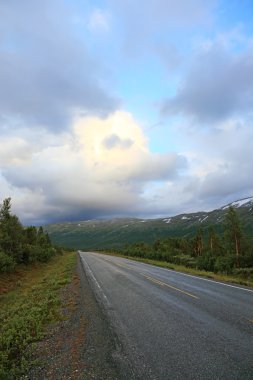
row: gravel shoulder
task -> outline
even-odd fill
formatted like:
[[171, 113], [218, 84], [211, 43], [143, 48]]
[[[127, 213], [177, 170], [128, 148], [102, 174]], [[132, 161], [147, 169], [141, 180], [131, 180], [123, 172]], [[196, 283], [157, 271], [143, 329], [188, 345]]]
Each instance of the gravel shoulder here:
[[62, 292], [61, 296], [63, 305], [62, 310], [63, 320], [48, 327], [47, 333], [45, 339], [37, 343], [33, 352], [33, 359], [39, 362], [31, 370], [28, 378], [33, 380], [46, 379], [50, 380], [79, 379], [113, 379], [117, 380], [134, 378], [124, 359], [120, 345], [101, 307], [98, 303], [91, 288], [88, 280], [84, 271], [78, 255], [76, 273], [71, 284], [67, 285]]

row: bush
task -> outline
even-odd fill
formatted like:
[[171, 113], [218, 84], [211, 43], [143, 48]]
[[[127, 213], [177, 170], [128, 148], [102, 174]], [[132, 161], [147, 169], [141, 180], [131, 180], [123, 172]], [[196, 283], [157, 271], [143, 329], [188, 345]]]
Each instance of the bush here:
[[253, 278], [253, 267], [251, 268], [238, 268], [234, 269], [233, 274], [243, 277], [247, 279], [252, 280]]
[[16, 265], [16, 264], [13, 258], [9, 256], [2, 252], [0, 252], [0, 273], [8, 273], [14, 270]]
[[232, 274], [235, 266], [236, 261], [236, 257], [234, 256], [220, 256], [216, 258], [214, 265], [214, 271], [228, 274]]
[[246, 255], [242, 256], [239, 257], [239, 266], [242, 267], [253, 267], [253, 253], [246, 253]]
[[186, 266], [187, 267], [192, 268], [196, 267], [196, 259], [189, 255], [179, 255], [177, 256], [173, 256], [171, 261], [175, 264], [180, 265]]
[[50, 259], [54, 254], [53, 248], [49, 247], [41, 247], [37, 246], [36, 248], [35, 246], [36, 256], [37, 261], [42, 262], [46, 262], [50, 260]]
[[197, 259], [197, 268], [201, 270], [204, 269], [202, 270], [210, 271], [214, 271], [215, 261], [215, 257], [210, 253], [205, 253], [203, 256], [199, 256]]
[[58, 254], [61, 254], [62, 256], [62, 252], [61, 250], [57, 251], [54, 247], [46, 246], [48, 247], [37, 246], [31, 246], [30, 251], [30, 262], [47, 262], [54, 256]]
[[49, 261], [51, 257], [55, 254], [55, 252], [54, 248], [50, 247], [32, 246], [27, 246], [25, 251], [25, 255], [27, 260], [27, 262], [32, 263], [39, 261], [37, 262], [45, 262]]

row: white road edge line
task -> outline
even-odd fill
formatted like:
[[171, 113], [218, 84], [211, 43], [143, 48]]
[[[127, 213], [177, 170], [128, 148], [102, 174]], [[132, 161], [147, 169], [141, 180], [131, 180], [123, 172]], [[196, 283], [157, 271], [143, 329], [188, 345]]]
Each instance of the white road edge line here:
[[145, 264], [152, 267], [157, 269], [161, 269], [168, 272], [176, 273], [180, 274], [184, 276], [190, 277], [205, 281], [210, 282], [214, 284], [218, 284], [229, 287], [235, 288], [237, 289], [246, 291], [251, 292], [253, 293], [253, 290], [244, 288], [237, 286], [228, 284], [213, 280], [204, 278], [197, 276], [192, 275], [184, 273], [174, 270], [172, 270], [156, 266], [152, 265], [153, 264], [149, 264], [143, 263]]
[[107, 297], [104, 293], [96, 278], [93, 273], [91, 269], [90, 268], [89, 264], [87, 262], [84, 258], [85, 257], [81, 256], [82, 251], [78, 251], [79, 254], [81, 259], [85, 264], [87, 268], [89, 273], [99, 290], [108, 304], [110, 304], [109, 301]]

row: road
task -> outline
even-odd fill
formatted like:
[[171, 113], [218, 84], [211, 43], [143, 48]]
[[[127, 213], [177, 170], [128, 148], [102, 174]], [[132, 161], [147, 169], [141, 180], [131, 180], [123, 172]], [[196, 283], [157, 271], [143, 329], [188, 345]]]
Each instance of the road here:
[[177, 272], [122, 258], [88, 252], [79, 252], [84, 267], [93, 289], [101, 305], [104, 309], [126, 352], [128, 359], [134, 370], [133, 379], [152, 379], [163, 380], [175, 379], [234, 380], [253, 379], [253, 289], [226, 284]]

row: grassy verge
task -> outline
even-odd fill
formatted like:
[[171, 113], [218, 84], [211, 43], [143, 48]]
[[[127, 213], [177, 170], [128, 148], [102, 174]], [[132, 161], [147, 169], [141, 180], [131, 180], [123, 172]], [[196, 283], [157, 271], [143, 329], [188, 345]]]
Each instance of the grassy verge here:
[[32, 267], [18, 269], [17, 273], [12, 275], [9, 279], [5, 276], [0, 276], [0, 284], [2, 292], [0, 299], [0, 379], [21, 379], [25, 377], [31, 363], [29, 361], [33, 342], [40, 340], [44, 335], [45, 328], [46, 324], [56, 321], [60, 319], [60, 288], [71, 281], [76, 261], [76, 255], [73, 251], [60, 256], [54, 257], [50, 262], [43, 264], [38, 264]]
[[169, 269], [188, 274], [204, 277], [211, 279], [213, 279], [217, 281], [226, 282], [253, 287], [253, 281], [249, 279], [246, 279], [242, 277], [211, 272], [200, 270], [179, 265], [163, 261], [156, 260], [137, 257], [128, 256], [114, 252], [99, 252], [101, 253], [121, 257], [153, 265], [164, 268]]

